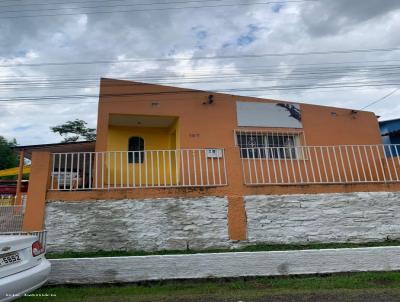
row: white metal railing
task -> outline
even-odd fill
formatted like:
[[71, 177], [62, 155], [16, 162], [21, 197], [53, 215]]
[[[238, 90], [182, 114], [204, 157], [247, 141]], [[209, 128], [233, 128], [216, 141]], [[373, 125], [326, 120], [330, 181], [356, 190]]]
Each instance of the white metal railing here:
[[16, 196], [15, 195], [7, 194], [1, 194], [0, 197], [0, 206], [7, 206], [14, 205], [16, 198]]
[[[8, 194], [1, 194], [0, 197], [0, 206], [6, 206], [17, 205], [18, 201], [17, 202], [17, 197], [16, 195]], [[26, 193], [22, 194], [21, 195], [21, 204], [26, 204], [26, 202], [27, 196]]]
[[16, 205], [14, 197], [4, 202], [6, 199], [0, 204], [0, 232], [17, 232], [22, 230], [23, 223], [25, 210], [26, 200], [26, 195], [23, 195], [21, 199], [21, 203]]
[[176, 150], [117, 151], [97, 152], [62, 153], [53, 153], [50, 190], [87, 190], [133, 188], [162, 187], [203, 187], [227, 185], [225, 154], [224, 149], [179, 149]]
[[323, 183], [377, 183], [400, 182], [400, 145], [339, 145], [335, 146], [311, 146], [240, 148], [244, 181], [245, 185], [298, 184]]

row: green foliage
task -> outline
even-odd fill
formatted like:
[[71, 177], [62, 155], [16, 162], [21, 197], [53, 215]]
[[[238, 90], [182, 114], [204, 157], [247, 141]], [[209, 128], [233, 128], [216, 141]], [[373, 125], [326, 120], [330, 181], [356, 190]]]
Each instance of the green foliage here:
[[67, 121], [66, 123], [52, 127], [50, 127], [51, 131], [60, 135], [64, 138], [62, 142], [75, 142], [81, 140], [87, 140], [92, 141], [96, 139], [96, 132], [95, 134], [96, 128], [87, 128], [87, 122], [79, 119], [75, 119], [74, 121]]
[[228, 279], [180, 280], [145, 282], [134, 284], [71, 286], [54, 286], [44, 287], [34, 292], [36, 296], [24, 297], [20, 301], [69, 301], [118, 302], [122, 301], [143, 302], [161, 301], [165, 302], [202, 301], [218, 302], [227, 301], [372, 301], [397, 301], [400, 293], [400, 272], [364, 272], [362, 273], [346, 273], [340, 274], [312, 276], [251, 277]]
[[15, 147], [17, 144], [16, 139], [8, 140], [2, 136], [0, 136], [0, 170], [11, 168], [18, 166], [18, 155], [13, 152], [12, 147]]

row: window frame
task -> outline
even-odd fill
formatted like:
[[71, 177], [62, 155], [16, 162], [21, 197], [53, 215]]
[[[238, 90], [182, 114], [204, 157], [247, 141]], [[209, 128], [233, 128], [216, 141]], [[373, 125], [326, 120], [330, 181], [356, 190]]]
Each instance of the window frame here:
[[[303, 131], [294, 131], [262, 130], [235, 130], [234, 139], [235, 137], [235, 144], [240, 150], [240, 157], [246, 159], [260, 158], [267, 159], [282, 159], [297, 160], [304, 159], [304, 155], [298, 147], [303, 146], [304, 136]], [[247, 138], [255, 137], [254, 142], [252, 145], [242, 141]]]
[[[131, 164], [143, 164], [144, 162], [144, 158], [145, 154], [144, 149], [145, 151], [145, 141], [142, 137], [138, 136], [133, 136], [128, 138], [128, 163]], [[133, 140], [138, 140], [137, 145], [139, 145], [135, 147], [131, 141]]]

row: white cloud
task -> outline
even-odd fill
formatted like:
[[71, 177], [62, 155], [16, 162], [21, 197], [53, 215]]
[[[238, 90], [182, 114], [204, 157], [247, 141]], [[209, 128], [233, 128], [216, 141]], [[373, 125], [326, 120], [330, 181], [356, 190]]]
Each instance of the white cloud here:
[[[377, 1], [373, 0], [322, 0], [316, 2], [288, 3], [282, 6], [254, 5], [231, 7], [103, 14], [86, 14], [66, 16], [32, 18], [0, 19], [0, 65], [20, 63], [95, 61], [174, 57], [227, 56], [255, 54], [400, 47], [400, 2], [396, 0]], [[121, 62], [113, 64], [57, 65], [49, 66], [0, 67], [0, 100], [26, 96], [39, 98], [36, 103], [0, 103], [0, 135], [17, 138], [20, 144], [55, 142], [61, 139], [50, 132], [49, 127], [76, 118], [83, 118], [92, 127], [96, 126], [97, 99], [58, 99], [54, 105], [48, 100], [41, 100], [40, 96], [84, 94], [97, 94], [100, 76], [108, 76], [141, 81], [170, 83], [182, 87], [215, 90], [226, 88], [262, 87], [304, 85], [315, 86], [311, 89], [292, 89], [253, 91], [244, 94], [342, 107], [360, 108], [392, 91], [397, 86], [353, 87], [330, 89], [315, 89], [318, 85], [334, 83], [375, 82], [399, 84], [400, 51], [324, 55], [293, 56], [221, 59], [215, 60]], [[386, 119], [400, 116], [399, 93], [370, 108]], [[17, 3], [29, 5], [20, 9], [27, 9], [32, 6], [29, 0], [21, 0]], [[356, 66], [377, 65], [371, 72]], [[387, 61], [387, 63], [366, 63], [369, 61]], [[46, 6], [40, 6], [43, 10], [42, 14], [54, 13], [45, 11]], [[81, 8], [82, 13], [94, 10]], [[355, 64], [342, 64], [354, 61], [362, 62]], [[200, 79], [198, 75], [209, 75]]]

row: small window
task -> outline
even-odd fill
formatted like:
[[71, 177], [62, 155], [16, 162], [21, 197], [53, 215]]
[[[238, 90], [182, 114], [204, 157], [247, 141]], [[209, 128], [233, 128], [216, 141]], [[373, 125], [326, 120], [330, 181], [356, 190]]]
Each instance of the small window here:
[[140, 137], [131, 137], [129, 140], [128, 151], [130, 151], [128, 154], [128, 159], [129, 163], [143, 163], [144, 159], [144, 139]]
[[298, 157], [296, 147], [299, 147], [299, 134], [260, 133], [242, 132], [238, 132], [236, 135], [237, 144], [240, 149], [241, 158], [273, 158], [277, 159], [282, 158], [296, 159]]

